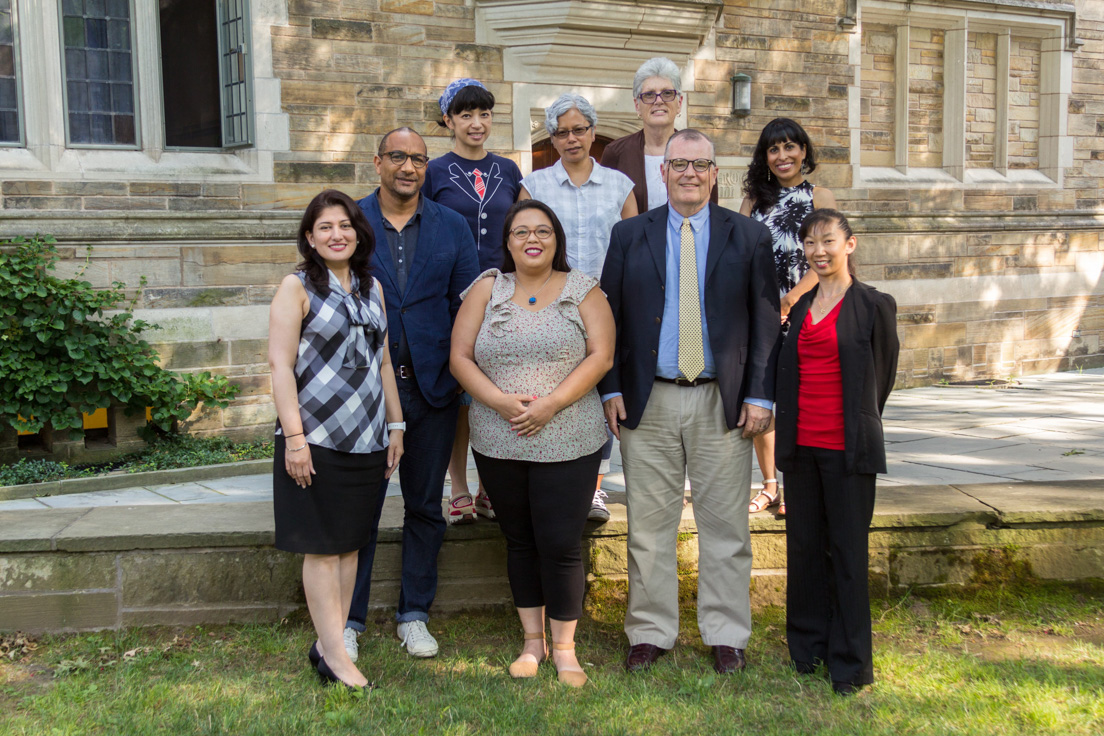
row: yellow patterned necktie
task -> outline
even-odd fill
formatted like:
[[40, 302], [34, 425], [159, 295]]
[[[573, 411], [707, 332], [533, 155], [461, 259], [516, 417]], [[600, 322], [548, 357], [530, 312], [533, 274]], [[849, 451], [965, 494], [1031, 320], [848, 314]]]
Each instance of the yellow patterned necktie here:
[[698, 274], [694, 236], [689, 220], [684, 217], [681, 228], [679, 283], [679, 333], [678, 366], [685, 379], [693, 382], [705, 368], [702, 335], [701, 311], [699, 299]]

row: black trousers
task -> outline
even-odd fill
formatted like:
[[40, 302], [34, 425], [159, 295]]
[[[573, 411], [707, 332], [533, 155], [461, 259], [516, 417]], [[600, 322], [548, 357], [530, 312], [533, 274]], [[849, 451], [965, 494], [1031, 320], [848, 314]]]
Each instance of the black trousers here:
[[489, 496], [507, 543], [507, 572], [515, 605], [520, 608], [545, 607], [548, 618], [570, 622], [581, 617], [585, 583], [585, 576], [581, 550], [581, 539], [595, 490], [601, 455], [600, 450], [590, 455], [564, 462], [538, 462], [496, 459], [473, 452], [479, 475]]
[[876, 475], [847, 473], [843, 451], [798, 446], [793, 470], [784, 474], [787, 505], [786, 524], [787, 554], [787, 639], [791, 658], [799, 671], [810, 672], [817, 662], [825, 662], [832, 682], [859, 685], [873, 683], [871, 624], [868, 582], [868, 533], [874, 507]]

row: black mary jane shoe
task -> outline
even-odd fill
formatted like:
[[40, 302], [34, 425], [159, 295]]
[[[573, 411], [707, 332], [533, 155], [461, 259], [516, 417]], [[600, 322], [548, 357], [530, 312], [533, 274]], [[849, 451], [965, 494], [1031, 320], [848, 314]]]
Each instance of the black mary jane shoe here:
[[322, 660], [322, 656], [318, 650], [318, 642], [314, 641], [308, 651], [307, 655], [312, 667], [318, 669], [319, 662]]
[[376, 686], [372, 681], [363, 687], [350, 685], [339, 678], [332, 670], [326, 662], [324, 658], [320, 658], [316, 667], [320, 680], [325, 684], [339, 685], [351, 692], [357, 692], [375, 689]]

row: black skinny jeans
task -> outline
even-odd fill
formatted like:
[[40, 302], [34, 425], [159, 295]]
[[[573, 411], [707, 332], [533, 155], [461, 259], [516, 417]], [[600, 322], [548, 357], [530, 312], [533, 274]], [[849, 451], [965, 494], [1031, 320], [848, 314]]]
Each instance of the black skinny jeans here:
[[581, 539], [594, 493], [602, 454], [600, 450], [592, 454], [569, 461], [548, 463], [491, 458], [472, 451], [480, 477], [489, 496], [507, 543], [507, 571], [515, 605], [520, 608], [545, 607], [548, 618], [563, 621], [572, 621], [581, 618], [585, 581], [581, 550]]

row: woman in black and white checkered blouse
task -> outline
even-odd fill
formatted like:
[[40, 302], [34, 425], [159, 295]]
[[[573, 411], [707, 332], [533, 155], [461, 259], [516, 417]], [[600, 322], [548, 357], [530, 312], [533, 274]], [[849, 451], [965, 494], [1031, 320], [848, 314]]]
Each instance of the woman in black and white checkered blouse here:
[[274, 464], [274, 504], [276, 548], [304, 554], [303, 581], [308, 607], [319, 639], [307, 654], [323, 679], [361, 688], [370, 684], [347, 655], [342, 638], [358, 562], [358, 549], [367, 545], [375, 527], [381, 483], [396, 467], [404, 449], [402, 413], [388, 349], [386, 313], [381, 288], [368, 271], [374, 241], [371, 227], [356, 204], [344, 193], [327, 189], [309, 204], [299, 227], [298, 249], [303, 258], [296, 272], [284, 278], [271, 304], [269, 352], [274, 397], [278, 416]]

